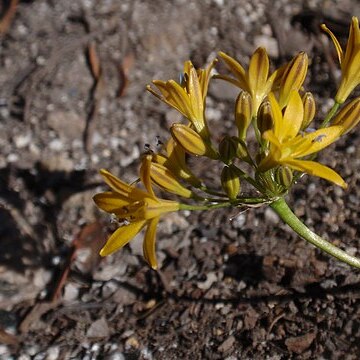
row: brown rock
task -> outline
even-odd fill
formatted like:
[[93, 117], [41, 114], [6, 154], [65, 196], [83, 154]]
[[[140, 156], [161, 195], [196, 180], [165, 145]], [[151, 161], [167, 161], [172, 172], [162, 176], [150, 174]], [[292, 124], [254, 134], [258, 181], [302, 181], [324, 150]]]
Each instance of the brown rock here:
[[292, 337], [285, 340], [285, 344], [287, 347], [289, 351], [299, 354], [303, 353], [306, 349], [308, 349], [316, 337], [316, 332], [310, 332], [302, 336]]

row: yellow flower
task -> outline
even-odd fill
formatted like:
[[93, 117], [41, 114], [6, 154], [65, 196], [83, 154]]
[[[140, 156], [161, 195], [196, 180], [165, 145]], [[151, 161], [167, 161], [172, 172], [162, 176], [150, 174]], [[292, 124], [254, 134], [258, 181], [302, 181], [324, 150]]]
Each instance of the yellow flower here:
[[161, 215], [170, 212], [178, 211], [180, 205], [178, 202], [167, 200], [157, 198], [152, 189], [150, 179], [150, 158], [148, 162], [144, 162], [140, 172], [140, 178], [146, 189], [146, 191], [135, 187], [122, 181], [104, 169], [100, 171], [105, 181], [110, 186], [111, 191], [104, 192], [94, 195], [94, 201], [98, 207], [107, 212], [116, 216], [124, 225], [117, 229], [110, 237], [100, 252], [100, 256], [106, 256], [123, 247], [145, 227], [147, 227], [145, 234], [143, 245], [143, 251], [145, 259], [153, 269], [157, 269], [157, 264], [155, 252], [156, 228]]
[[356, 87], [360, 84], [360, 30], [357, 17], [353, 17], [351, 22], [345, 54], [344, 53], [339, 42], [333, 33], [327, 28], [325, 24], [322, 24], [322, 29], [330, 35], [337, 52], [342, 74], [340, 85], [335, 98], [336, 102], [343, 103], [354, 89]]
[[259, 171], [266, 171], [279, 165], [286, 165], [294, 170], [303, 172], [326, 179], [344, 188], [348, 187], [344, 180], [333, 170], [317, 162], [309, 160], [301, 160], [307, 156], [316, 153], [337, 140], [343, 131], [343, 126], [332, 126], [309, 133], [304, 133], [300, 132], [301, 127], [303, 120], [303, 103], [297, 91], [293, 91], [290, 96], [288, 104], [283, 115], [279, 105], [272, 93], [269, 94], [269, 99], [271, 106], [274, 127], [263, 134], [263, 138], [269, 141], [269, 153], [259, 164]]
[[258, 108], [263, 100], [271, 90], [278, 75], [278, 71], [276, 71], [269, 77], [269, 59], [266, 50], [261, 47], [255, 51], [250, 60], [248, 71], [246, 72], [239, 62], [234, 59], [223, 52], [219, 52], [219, 55], [236, 78], [222, 75], [217, 75], [216, 77], [227, 81], [239, 87], [251, 95], [252, 101], [252, 116], [256, 116]]
[[184, 68], [184, 72], [179, 83], [173, 80], [166, 81], [154, 80], [153, 83], [159, 90], [160, 94], [152, 89], [150, 86], [147, 86], [147, 90], [164, 102], [176, 109], [186, 117], [193, 125], [197, 133], [205, 139], [209, 138], [209, 135], [204, 115], [205, 109], [205, 103], [211, 71], [217, 60], [215, 60], [205, 69], [200, 69], [196, 71], [191, 61], [185, 62]]
[[224, 61], [229, 69], [236, 78], [222, 75], [216, 75], [216, 78], [220, 78], [229, 82], [239, 87], [251, 95], [252, 101], [252, 116], [256, 116], [259, 108], [262, 102], [269, 93], [275, 89], [279, 89], [279, 101], [281, 108], [285, 107], [288, 101], [290, 92], [294, 90], [299, 90], [303, 83], [307, 72], [308, 62], [307, 55], [302, 51], [287, 64], [274, 71], [270, 76], [269, 73], [269, 59], [266, 50], [261, 47], [255, 51], [250, 60], [248, 71], [246, 72], [242, 66], [236, 60], [222, 52], [218, 54]]

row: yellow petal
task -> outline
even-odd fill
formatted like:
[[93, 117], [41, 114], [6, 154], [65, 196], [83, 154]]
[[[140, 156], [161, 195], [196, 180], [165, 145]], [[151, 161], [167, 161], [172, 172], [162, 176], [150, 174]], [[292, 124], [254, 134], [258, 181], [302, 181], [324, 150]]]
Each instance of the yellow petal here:
[[159, 220], [159, 216], [149, 221], [145, 234], [144, 240], [143, 243], [143, 252], [145, 260], [146, 260], [151, 267], [155, 270], [157, 269], [157, 264], [155, 247], [156, 243], [156, 233], [157, 225]]
[[282, 157], [282, 144], [280, 143], [272, 130], [267, 130], [269, 131], [264, 132], [263, 137], [264, 139], [269, 141], [270, 143], [270, 149], [269, 153], [265, 158], [260, 161], [259, 167], [260, 171], [266, 171], [278, 165]]
[[248, 85], [250, 89], [250, 93], [257, 98], [257, 103], [260, 104], [263, 99], [264, 95], [264, 90], [268, 76], [269, 70], [269, 61], [268, 56], [264, 48], [260, 47], [255, 51], [250, 60], [248, 74]]
[[314, 161], [300, 160], [290, 160], [285, 163], [295, 170], [296, 170], [308, 173], [308, 174], [322, 178], [334, 183], [344, 188], [347, 188], [347, 184], [338, 173], [326, 166]]
[[152, 83], [157, 87], [161, 94], [165, 99], [169, 99], [168, 98], [170, 94], [168, 88], [167, 82], [160, 80], [153, 80]]
[[275, 137], [276, 137], [281, 143], [284, 137], [284, 133], [283, 131], [284, 125], [283, 116], [281, 110], [277, 101], [274, 94], [270, 93], [268, 97], [269, 101], [271, 105], [271, 109], [273, 122], [273, 129]]
[[149, 220], [153, 218], [158, 217], [165, 213], [178, 211], [180, 206], [179, 202], [169, 200], [159, 199], [156, 201], [152, 199], [148, 199], [145, 205], [140, 209], [143, 212], [138, 214], [140, 215], [137, 217], [141, 219], [141, 215], [143, 220], [144, 219]]
[[139, 233], [146, 223], [146, 221], [139, 221], [120, 227], [110, 236], [105, 245], [101, 250], [100, 253], [101, 256], [107, 256], [126, 245], [137, 233]]
[[250, 90], [247, 84], [247, 81], [244, 68], [234, 59], [223, 52], [218, 52], [219, 55], [226, 64], [230, 70], [234, 74], [238, 81], [240, 85], [240, 88], [249, 92], [250, 92]]
[[218, 61], [217, 59], [214, 59], [206, 69], [202, 69], [198, 70], [198, 76], [201, 88], [201, 91], [203, 99], [203, 103], [205, 103], [205, 101], [207, 94], [209, 83], [210, 78], [211, 76], [211, 72], [215, 65]]
[[312, 154], [318, 152], [337, 140], [341, 134], [344, 129], [340, 126], [331, 126], [324, 129], [320, 129], [314, 132], [303, 135], [304, 136], [299, 135], [299, 140], [302, 140], [300, 144], [299, 143], [289, 144], [292, 149], [291, 156], [294, 157], [304, 157]]
[[189, 79], [189, 95], [191, 107], [192, 110], [196, 119], [203, 119], [203, 114], [204, 110], [202, 92], [201, 94], [201, 89], [197, 73], [193, 66], [190, 68]]
[[191, 121], [193, 120], [193, 114], [191, 110], [190, 100], [188, 95], [184, 89], [178, 83], [173, 80], [170, 80], [166, 83], [168, 84], [169, 94], [169, 102], [175, 107], [186, 117]]
[[140, 174], [140, 178], [146, 189], [151, 197], [152, 198], [156, 200], [157, 199], [152, 187], [151, 180], [151, 165], [152, 157], [151, 155], [147, 155], [143, 157], [139, 173]]
[[350, 63], [354, 63], [353, 59], [358, 51], [360, 50], [358, 49], [360, 42], [360, 33], [358, 20], [356, 17], [352, 17], [352, 22], [350, 26], [349, 37], [348, 39], [344, 57], [343, 64], [341, 64], [344, 71], [349, 71]]
[[147, 194], [143, 191], [132, 186], [124, 182], [112, 174], [108, 171], [104, 169], [101, 169], [100, 172], [104, 180], [111, 189], [116, 192], [124, 196], [124, 197], [128, 197], [134, 199], [141, 199], [147, 196]]
[[166, 191], [170, 192], [183, 197], [188, 198], [192, 197], [192, 191], [191, 191], [180, 184], [171, 172], [164, 166], [155, 163], [151, 163], [151, 178], [154, 183], [158, 186]]
[[109, 213], [117, 213], [115, 212], [124, 206], [125, 206], [129, 204], [129, 199], [124, 198], [123, 196], [114, 192], [104, 192], [96, 194], [93, 198], [94, 201], [99, 208]]
[[306, 52], [302, 52], [292, 59], [292, 60], [288, 65], [283, 75], [280, 86], [279, 103], [280, 107], [283, 108], [288, 104], [289, 100], [291, 94], [293, 90], [299, 91], [305, 79], [307, 73], [308, 63], [308, 58]]
[[335, 36], [328, 27], [324, 24], [322, 24], [321, 27], [321, 29], [327, 33], [331, 38], [335, 46], [337, 52], [339, 63], [342, 64], [343, 58], [343, 51], [340, 44]]
[[293, 138], [297, 135], [301, 127], [303, 119], [303, 104], [300, 96], [297, 91], [293, 90], [290, 94], [288, 104], [286, 107], [283, 117], [283, 121], [281, 130], [281, 137], [285, 140]]
[[267, 140], [278, 148], [280, 149], [282, 146], [282, 144], [280, 143], [273, 130], [268, 130], [263, 133], [263, 137], [266, 141]]

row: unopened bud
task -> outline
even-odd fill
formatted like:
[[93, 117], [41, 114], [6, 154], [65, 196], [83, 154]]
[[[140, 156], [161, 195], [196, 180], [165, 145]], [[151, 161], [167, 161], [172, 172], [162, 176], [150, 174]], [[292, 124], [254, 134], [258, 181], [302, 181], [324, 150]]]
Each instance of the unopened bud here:
[[173, 137], [178, 144], [182, 146], [185, 151], [191, 154], [201, 156], [206, 154], [207, 148], [203, 140], [199, 134], [193, 130], [188, 126], [181, 124], [173, 124], [170, 130]]
[[307, 71], [308, 65], [308, 58], [306, 52], [301, 52], [293, 58], [287, 66], [282, 77], [280, 85], [279, 104], [282, 109], [288, 104], [291, 92], [294, 90], [298, 91], [301, 87], [305, 79]]
[[360, 119], [360, 97], [358, 97], [350, 102], [344, 106], [335, 118], [331, 124], [332, 125], [339, 125], [343, 127], [343, 129], [342, 136], [350, 131], [359, 123]]
[[238, 146], [238, 142], [239, 142], [237, 138], [228, 136], [225, 136], [221, 141], [219, 144], [219, 153], [221, 158], [224, 162], [228, 164], [232, 162], [236, 155]]
[[238, 131], [238, 135], [240, 139], [245, 139], [247, 130], [250, 124], [252, 116], [252, 101], [251, 96], [247, 91], [242, 91], [239, 95], [236, 100], [235, 107], [235, 121]]
[[285, 188], [289, 188], [291, 186], [293, 178], [293, 173], [291, 169], [289, 167], [285, 166], [279, 166], [275, 171], [275, 175], [274, 173], [275, 179], [275, 181], [279, 184], [285, 187]]
[[307, 92], [303, 95], [302, 99], [304, 111], [303, 119], [301, 127], [301, 131], [307, 128], [310, 124], [314, 118], [316, 110], [316, 106], [314, 97], [311, 92]]
[[230, 166], [225, 166], [222, 171], [221, 174], [221, 181], [222, 187], [225, 192], [229, 198], [230, 200], [236, 199], [236, 198], [240, 191], [240, 180], [236, 171]]
[[246, 144], [243, 140], [241, 140], [234, 138], [237, 140], [236, 157], [245, 161], [248, 161], [249, 159], [249, 155], [248, 150]]
[[257, 117], [257, 124], [258, 128], [262, 135], [265, 131], [272, 129], [273, 125], [273, 122], [272, 113], [270, 101], [266, 100], [260, 105]]

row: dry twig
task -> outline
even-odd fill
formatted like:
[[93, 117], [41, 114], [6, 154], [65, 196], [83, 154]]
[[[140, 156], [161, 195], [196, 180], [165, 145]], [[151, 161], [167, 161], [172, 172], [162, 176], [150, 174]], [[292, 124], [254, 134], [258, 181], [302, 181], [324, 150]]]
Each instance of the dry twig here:
[[11, 0], [9, 6], [6, 11], [4, 15], [0, 21], [0, 36], [2, 33], [2, 35], [6, 33], [8, 30], [11, 24], [16, 12], [17, 6], [19, 2], [19, 0]]

